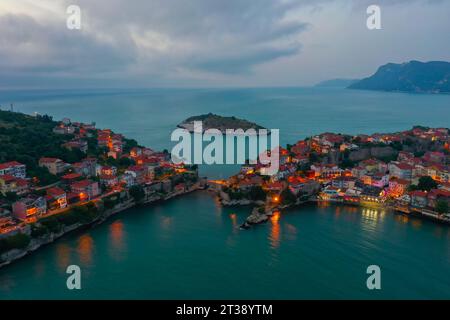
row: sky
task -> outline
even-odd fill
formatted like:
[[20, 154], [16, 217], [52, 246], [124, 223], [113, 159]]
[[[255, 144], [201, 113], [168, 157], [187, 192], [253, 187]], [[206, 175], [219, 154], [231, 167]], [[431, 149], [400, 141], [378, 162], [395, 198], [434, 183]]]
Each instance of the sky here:
[[[230, 87], [309, 86], [323, 80], [338, 78], [360, 78], [372, 75], [378, 67], [389, 62], [399, 63], [415, 60], [425, 61], [438, 60], [450, 61], [450, 1], [444, 0], [132, 0], [0, 0], [0, 88], [95, 88], [174, 87]], [[381, 30], [369, 30], [366, 25], [368, 5], [377, 4], [381, 10]], [[81, 11], [81, 29], [67, 29], [67, 7], [77, 5]]]

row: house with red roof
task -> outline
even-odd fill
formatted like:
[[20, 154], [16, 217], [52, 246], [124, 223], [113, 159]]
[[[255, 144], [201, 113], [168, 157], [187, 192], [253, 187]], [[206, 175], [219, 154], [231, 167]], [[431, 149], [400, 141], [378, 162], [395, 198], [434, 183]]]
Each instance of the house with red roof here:
[[142, 165], [134, 165], [134, 166], [127, 167], [129, 168], [124, 172], [127, 174], [128, 174], [132, 175], [134, 179], [137, 184], [142, 184], [146, 182], [148, 170], [146, 166]]
[[450, 207], [450, 191], [445, 190], [441, 189], [432, 189], [428, 194], [428, 206], [434, 209], [438, 201], [443, 201], [447, 202]]
[[389, 177], [395, 177], [406, 180], [412, 180], [413, 166], [403, 162], [394, 161], [389, 163], [388, 167], [389, 173]]
[[70, 166], [60, 159], [56, 158], [47, 157], [43, 157], [39, 159], [39, 166], [47, 168], [49, 172], [55, 175], [61, 174], [62, 173]]
[[410, 193], [411, 201], [411, 205], [415, 207], [421, 208], [425, 208], [427, 206], [428, 202], [428, 196], [427, 192], [417, 190]]
[[70, 185], [71, 191], [79, 194], [80, 199], [86, 201], [86, 200], [90, 200], [100, 195], [100, 188], [98, 184], [98, 182], [87, 179], [84, 180], [75, 182]]
[[29, 184], [27, 180], [10, 175], [0, 175], [0, 193], [4, 195], [5, 195], [9, 192], [15, 193], [18, 195], [22, 195], [28, 192], [29, 190]]
[[411, 183], [407, 180], [401, 179], [395, 177], [391, 177], [389, 181], [388, 194], [393, 197], [399, 197], [406, 193], [407, 189], [410, 184]]
[[102, 174], [100, 176], [100, 183], [108, 188], [111, 188], [117, 185], [118, 185], [119, 181], [117, 176], [114, 175]]
[[47, 210], [47, 206], [45, 198], [40, 196], [34, 196], [30, 195], [30, 196], [21, 199], [12, 204], [13, 216], [17, 219], [27, 222], [35, 222], [41, 215], [45, 214]]
[[46, 199], [48, 208], [53, 210], [67, 207], [67, 199], [66, 192], [62, 189], [58, 187], [53, 187], [46, 190], [47, 195]]
[[16, 161], [9, 161], [11, 162], [1, 163], [0, 166], [0, 175], [11, 175], [17, 178], [22, 178], [23, 180], [26, 176], [26, 166]]

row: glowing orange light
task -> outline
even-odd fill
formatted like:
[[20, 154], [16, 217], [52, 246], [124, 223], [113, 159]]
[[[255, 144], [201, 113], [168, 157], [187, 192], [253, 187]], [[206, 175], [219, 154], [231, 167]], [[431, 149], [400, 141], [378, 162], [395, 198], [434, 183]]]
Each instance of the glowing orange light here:
[[272, 200], [274, 203], [278, 203], [280, 199], [279, 198], [278, 196], [274, 196], [273, 195]]
[[277, 211], [275, 212], [274, 212], [271, 218], [272, 223], [273, 222], [277, 222], [280, 218], [280, 213], [281, 212]]

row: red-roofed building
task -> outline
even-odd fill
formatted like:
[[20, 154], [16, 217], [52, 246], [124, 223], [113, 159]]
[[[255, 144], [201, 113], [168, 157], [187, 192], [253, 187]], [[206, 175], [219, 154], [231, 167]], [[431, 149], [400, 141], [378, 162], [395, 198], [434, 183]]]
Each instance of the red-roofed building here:
[[55, 175], [57, 175], [63, 173], [68, 167], [69, 166], [60, 159], [46, 157], [42, 157], [39, 161], [39, 166], [47, 168], [49, 172]]
[[114, 175], [101, 174], [103, 175], [100, 175], [100, 183], [107, 187], [108, 188], [114, 187], [114, 186], [118, 185], [118, 177]]
[[406, 180], [411, 180], [412, 178], [413, 167], [410, 165], [406, 163], [400, 162], [392, 162], [388, 164], [389, 174], [390, 178], [395, 177]]
[[148, 171], [147, 167], [143, 165], [133, 165], [135, 166], [131, 166], [124, 172], [133, 176], [134, 180], [137, 184], [142, 184], [146, 182], [147, 175]]
[[410, 184], [410, 182], [406, 180], [394, 177], [389, 180], [388, 194], [392, 197], [399, 197], [406, 193], [407, 189]]
[[16, 202], [12, 206], [13, 212], [13, 216], [17, 219], [27, 222], [35, 222], [41, 215], [46, 213], [47, 208], [46, 201], [44, 197], [34, 196], [30, 196], [26, 198], [23, 198]]
[[411, 205], [415, 207], [421, 208], [425, 208], [427, 205], [427, 193], [423, 191], [417, 190], [410, 193], [411, 201]]
[[444, 163], [445, 159], [445, 154], [441, 152], [437, 152], [427, 151], [423, 157], [425, 161], [429, 162], [440, 163]]
[[76, 181], [81, 179], [82, 177], [83, 176], [77, 173], [68, 173], [70, 174], [63, 175], [61, 178], [62, 181], [67, 184], [70, 184]]
[[16, 161], [10, 161], [12, 162], [8, 162], [0, 164], [0, 175], [11, 175], [17, 178], [25, 178], [26, 176], [26, 166]]
[[28, 192], [29, 190], [29, 185], [27, 180], [10, 175], [1, 175], [0, 178], [0, 192], [4, 195], [9, 192], [15, 193], [18, 195], [22, 195]]
[[100, 189], [98, 183], [87, 179], [81, 181], [75, 182], [71, 184], [71, 191], [79, 194], [81, 200], [90, 200], [100, 195]]
[[428, 194], [428, 206], [432, 208], [435, 208], [437, 201], [443, 201], [447, 202], [450, 207], [450, 191], [448, 191], [440, 189], [432, 189]]
[[46, 190], [47, 194], [50, 197], [47, 199], [48, 207], [53, 210], [67, 207], [67, 203], [66, 192], [62, 189], [57, 187], [53, 187]]

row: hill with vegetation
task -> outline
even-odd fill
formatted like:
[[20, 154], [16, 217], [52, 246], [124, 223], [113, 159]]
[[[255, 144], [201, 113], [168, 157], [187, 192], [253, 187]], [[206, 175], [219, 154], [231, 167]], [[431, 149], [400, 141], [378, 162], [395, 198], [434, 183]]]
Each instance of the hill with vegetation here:
[[178, 125], [178, 127], [186, 129], [193, 133], [194, 129], [194, 121], [202, 121], [203, 131], [210, 129], [217, 129], [224, 133], [228, 129], [242, 129], [244, 130], [253, 129], [257, 130], [265, 128], [255, 123], [242, 119], [237, 118], [233, 116], [229, 117], [222, 116], [210, 113], [202, 115], [196, 116], [188, 118]]
[[414, 93], [450, 93], [450, 62], [436, 61], [429, 62], [409, 61], [411, 62], [399, 64], [389, 63], [380, 67], [374, 75], [352, 84], [347, 88], [356, 89], [387, 91], [409, 92]]

